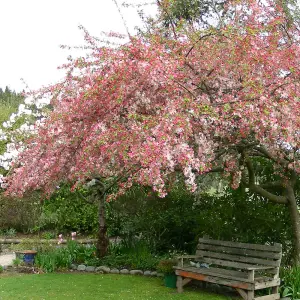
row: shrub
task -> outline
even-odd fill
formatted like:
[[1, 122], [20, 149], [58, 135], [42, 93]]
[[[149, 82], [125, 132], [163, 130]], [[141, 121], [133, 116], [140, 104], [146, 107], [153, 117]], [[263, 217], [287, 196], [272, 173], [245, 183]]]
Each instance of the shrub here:
[[79, 244], [74, 241], [68, 241], [67, 246], [56, 246], [52, 248], [45, 250], [46, 249], [41, 249], [36, 256], [35, 261], [35, 265], [40, 268], [47, 272], [53, 272], [57, 270], [69, 268], [72, 263], [83, 263], [88, 264], [89, 261], [95, 258], [95, 251], [96, 249], [94, 245], [85, 245]]
[[4, 270], [4, 267], [0, 265], [0, 272], [1, 274]]
[[70, 191], [70, 186], [66, 185], [62, 185], [51, 197], [50, 199], [46, 199], [43, 203], [38, 221], [39, 230], [51, 230], [57, 232], [63, 232], [63, 233], [72, 231], [81, 232], [96, 232], [98, 228], [98, 204], [85, 201], [84, 197], [88, 195], [87, 191], [83, 189], [77, 190], [73, 192]]
[[21, 265], [22, 264], [22, 260], [21, 259], [17, 257], [18, 258], [14, 259], [12, 263], [13, 263], [13, 266], [17, 267]]
[[174, 271], [173, 266], [177, 265], [177, 261], [174, 259], [170, 259], [166, 260], [161, 260], [158, 265], [157, 267], [157, 271], [166, 275], [174, 274]]

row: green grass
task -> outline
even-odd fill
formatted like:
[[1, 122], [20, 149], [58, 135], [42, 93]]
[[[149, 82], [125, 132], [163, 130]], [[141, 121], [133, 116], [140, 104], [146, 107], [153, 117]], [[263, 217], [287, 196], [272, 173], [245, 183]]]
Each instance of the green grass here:
[[14, 300], [21, 299], [78, 299], [82, 300], [95, 299], [112, 299], [125, 300], [129, 299], [160, 300], [168, 299], [203, 300], [223, 300], [231, 298], [213, 294], [210, 294], [198, 289], [194, 290], [187, 288], [183, 294], [177, 294], [175, 289], [166, 288], [162, 284], [162, 280], [157, 278], [148, 278], [139, 276], [119, 275], [77, 274], [60, 274], [50, 273], [52, 274], [32, 275], [20, 275], [0, 277], [0, 300], [10, 299]]

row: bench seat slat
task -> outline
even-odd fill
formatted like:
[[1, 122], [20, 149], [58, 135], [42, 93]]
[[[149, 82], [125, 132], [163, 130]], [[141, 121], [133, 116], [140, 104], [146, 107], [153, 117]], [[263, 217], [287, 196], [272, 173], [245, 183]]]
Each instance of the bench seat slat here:
[[178, 267], [174, 268], [177, 270], [181, 270], [190, 272], [200, 274], [208, 275], [222, 278], [231, 279], [237, 281], [245, 282], [250, 283], [254, 283], [254, 281], [244, 277], [235, 276], [227, 274], [222, 273], [222, 271], [220, 268], [218, 272], [216, 269], [216, 268], [213, 270], [205, 268], [184, 267], [183, 267]]
[[253, 290], [254, 288], [254, 284], [252, 283], [244, 282], [237, 280], [226, 278], [221, 278], [214, 276], [192, 272], [185, 270], [176, 270], [176, 275], [197, 280], [224, 285], [247, 290]]
[[237, 248], [249, 249], [265, 251], [272, 252], [281, 252], [282, 250], [282, 246], [281, 244], [269, 245], [264, 245], [245, 243], [235, 242], [225, 241], [215, 240], [211, 239], [199, 238], [199, 243], [202, 244], [217, 245], [230, 247]]

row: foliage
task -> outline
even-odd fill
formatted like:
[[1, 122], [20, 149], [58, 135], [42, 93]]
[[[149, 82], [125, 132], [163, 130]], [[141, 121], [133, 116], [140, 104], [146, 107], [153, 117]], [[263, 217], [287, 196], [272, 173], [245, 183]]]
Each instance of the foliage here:
[[18, 198], [5, 197], [2, 192], [0, 195], [0, 228], [6, 231], [10, 228], [14, 228], [18, 232], [27, 232], [38, 224], [38, 219], [41, 213], [41, 207], [39, 198], [37, 194], [32, 194], [30, 197]]
[[155, 278], [147, 278], [143, 276], [128, 276], [112, 274], [99, 275], [89, 274], [42, 274], [38, 275], [14, 276], [1, 278], [1, 296], [3, 300], [24, 298], [24, 295], [32, 300], [49, 299], [56, 299], [60, 300], [69, 299], [79, 300], [83, 299], [88, 300], [92, 300], [96, 298], [117, 300], [121, 299], [125, 300], [138, 299], [169, 300], [177, 299], [181, 300], [222, 300], [229, 299], [229, 297], [208, 293], [201, 290], [195, 290], [190, 288], [186, 288], [185, 292], [181, 294], [175, 294], [168, 289], [162, 286], [161, 279]]
[[97, 265], [106, 265], [110, 267], [119, 268], [137, 269], [144, 270], [156, 270], [159, 261], [162, 257], [153, 252], [145, 242], [141, 240], [136, 240], [126, 244], [126, 241], [123, 241], [118, 244], [110, 244], [108, 255], [104, 257], [97, 261]]
[[4, 236], [10, 238], [16, 236], [16, 230], [13, 228], [7, 228], [9, 229], [0, 230], [0, 236]]
[[17, 257], [17, 258], [14, 259], [12, 263], [13, 263], [13, 266], [17, 267], [21, 265], [22, 264], [22, 260], [21, 259]]
[[109, 233], [120, 236], [127, 241], [136, 239], [136, 235], [147, 244], [153, 253], [166, 253], [171, 250], [183, 251], [194, 254], [198, 238], [206, 235], [216, 239], [265, 244], [277, 242], [283, 244], [284, 252], [284, 263], [290, 263], [291, 243], [292, 238], [288, 216], [288, 209], [283, 206], [270, 203], [262, 199], [257, 195], [241, 187], [237, 190], [233, 190], [223, 187], [221, 191], [206, 189], [201, 183], [203, 191], [207, 190], [207, 193], [192, 194], [185, 190], [182, 183], [177, 182], [167, 196], [162, 199], [151, 193], [148, 196], [148, 191], [142, 187], [134, 187], [123, 196], [114, 201], [109, 203], [107, 220]]
[[158, 5], [164, 25], [167, 26], [171, 26], [172, 24], [178, 26], [184, 19], [190, 23], [195, 22], [202, 26], [207, 26], [211, 25], [208, 20], [215, 20], [217, 15], [221, 16], [224, 9], [224, 5], [229, 1], [223, 0], [212, 1], [208, 0], [173, 0], [175, 1], [158, 0]]
[[157, 268], [158, 272], [162, 273], [166, 275], [169, 275], [174, 273], [174, 271], [173, 267], [177, 265], [177, 261], [174, 259], [171, 259], [167, 260], [161, 260], [158, 265]]
[[[13, 91], [8, 87], [6, 87], [4, 91], [0, 88], [0, 129], [2, 126], [3, 122], [8, 120], [11, 113], [15, 112], [19, 105], [21, 103], [24, 101], [24, 97], [20, 94], [19, 94], [14, 91]], [[0, 148], [0, 153], [2, 152]]]
[[39, 252], [43, 252], [52, 251], [57, 245], [50, 242], [51, 241], [41, 242], [39, 238], [38, 237], [34, 239], [22, 239], [21, 243], [14, 245], [11, 246], [11, 249], [15, 251], [24, 250], [35, 250]]
[[4, 270], [4, 267], [0, 265], [0, 272], [1, 274]]
[[56, 236], [54, 232], [46, 231], [41, 234], [42, 239], [51, 240], [49, 239], [54, 239]]
[[41, 209], [41, 214], [38, 219], [38, 226], [40, 230], [54, 230], [57, 232], [68, 232], [72, 231], [81, 232], [87, 232], [94, 233], [97, 229], [98, 211], [97, 204], [87, 202], [85, 198], [88, 194], [87, 190], [81, 189], [75, 190], [74, 192], [70, 192], [70, 186], [66, 185], [61, 185], [59, 189], [52, 195], [50, 199], [45, 199]]
[[47, 272], [53, 272], [58, 270], [70, 268], [71, 263], [77, 263], [79, 264], [84, 263], [86, 264], [95, 257], [95, 247], [92, 245], [87, 245], [79, 244], [74, 241], [68, 241], [67, 246], [59, 246], [53, 247], [46, 249], [40, 249], [37, 254], [35, 260], [35, 265], [40, 268]]
[[280, 273], [280, 278], [282, 279], [281, 292], [282, 297], [289, 297], [294, 300], [299, 300], [300, 298], [300, 269], [299, 265], [294, 267], [289, 267], [281, 268]]

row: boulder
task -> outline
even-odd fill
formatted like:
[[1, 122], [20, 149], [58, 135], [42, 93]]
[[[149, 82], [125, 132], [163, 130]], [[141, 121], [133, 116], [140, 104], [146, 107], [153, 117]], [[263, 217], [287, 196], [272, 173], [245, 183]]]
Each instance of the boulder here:
[[86, 270], [86, 266], [84, 265], [78, 265], [77, 270], [80, 271], [85, 271]]
[[110, 273], [110, 269], [111, 270], [109, 267], [105, 266], [100, 266], [96, 268], [95, 271], [97, 272], [101, 272], [102, 271], [104, 273]]
[[95, 271], [95, 267], [93, 266], [87, 266], [86, 269], [87, 272], [94, 272]]
[[131, 270], [130, 273], [132, 275], [143, 275], [143, 271], [139, 270]]
[[118, 269], [114, 268], [115, 269], [111, 269], [110, 272], [112, 274], [119, 274], [120, 272]]

